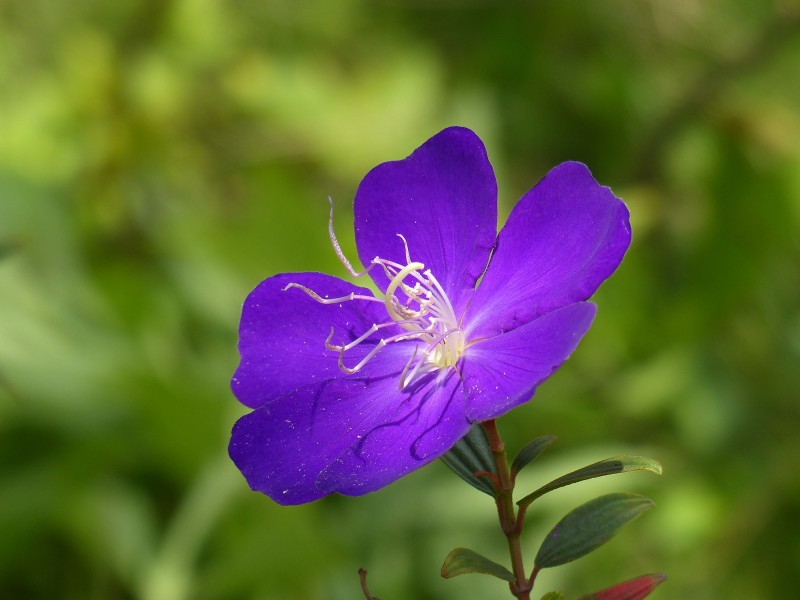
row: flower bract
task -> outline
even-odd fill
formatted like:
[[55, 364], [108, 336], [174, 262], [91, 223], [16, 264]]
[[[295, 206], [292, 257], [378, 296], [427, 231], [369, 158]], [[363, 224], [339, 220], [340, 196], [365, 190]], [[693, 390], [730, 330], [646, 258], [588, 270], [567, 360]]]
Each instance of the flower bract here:
[[468, 128], [451, 127], [434, 136], [404, 160], [378, 165], [363, 178], [354, 200], [356, 246], [364, 270], [357, 273], [342, 252], [329, 222], [334, 250], [353, 280], [371, 278], [379, 292], [321, 273], [282, 273], [261, 282], [246, 299], [241, 317], [239, 347], [241, 361], [231, 381], [236, 398], [253, 410], [234, 425], [228, 452], [252, 488], [283, 504], [306, 503], [335, 492], [354, 496], [374, 491], [441, 456], [466, 434], [472, 423], [496, 418], [531, 398], [536, 388], [568, 358], [594, 319], [595, 305], [586, 301], [618, 266], [631, 240], [627, 207], [608, 189], [598, 184], [585, 165], [569, 161], [554, 168], [519, 201], [497, 234], [497, 184], [482, 141]]

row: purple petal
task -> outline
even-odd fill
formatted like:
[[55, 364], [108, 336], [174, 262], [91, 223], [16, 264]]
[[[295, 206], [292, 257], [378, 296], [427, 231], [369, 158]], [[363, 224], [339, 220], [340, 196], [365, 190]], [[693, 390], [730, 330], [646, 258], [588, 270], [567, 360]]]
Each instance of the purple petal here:
[[[360, 259], [367, 266], [377, 256], [406, 265], [404, 245], [397, 235], [402, 234], [407, 241], [412, 261], [424, 263], [443, 286], [458, 315], [471, 295], [475, 284], [485, 268], [496, 236], [497, 212], [497, 184], [482, 141], [469, 129], [454, 127], [444, 130], [427, 141], [404, 160], [380, 164], [367, 174], [358, 188], [354, 203], [356, 240]], [[376, 268], [371, 272], [380, 290], [385, 290], [389, 280]]]
[[[387, 321], [388, 317], [382, 303], [355, 300], [334, 304], [321, 304], [299, 289], [294, 288], [282, 291], [289, 283], [299, 283], [327, 298], [344, 297], [352, 292], [372, 297], [371, 292], [334, 277], [318, 273], [279, 274], [264, 281], [249, 295], [244, 304], [239, 334], [239, 349], [241, 360], [231, 382], [232, 391], [242, 403], [253, 408], [257, 408], [297, 389], [315, 382], [319, 386], [326, 380], [340, 378], [343, 374], [338, 366], [338, 353], [324, 348], [332, 327], [335, 331], [333, 343], [353, 340], [374, 324]], [[347, 365], [356, 364], [371, 347], [366, 343], [346, 353]]]
[[498, 242], [490, 263], [464, 319], [465, 327], [469, 339], [488, 337], [510, 330], [552, 310], [588, 299], [605, 279], [616, 269], [629, 245], [631, 236], [627, 207], [606, 187], [600, 186], [594, 179], [586, 166], [575, 162], [568, 162], [555, 167], [518, 202], [498, 236]]
[[[463, 399], [454, 393], [456, 376], [438, 386], [433, 376], [403, 391], [398, 386], [400, 372], [405, 364], [411, 345], [406, 343], [388, 346], [369, 363], [363, 372], [347, 378], [331, 380], [323, 386], [308, 386], [286, 395], [240, 419], [234, 427], [229, 450], [232, 459], [245, 476], [252, 489], [265, 493], [280, 504], [297, 504], [312, 501], [332, 492], [359, 494], [379, 488], [437, 457], [463, 436], [469, 426], [464, 415]], [[358, 469], [337, 473], [335, 469], [326, 469], [331, 463], [340, 464], [342, 455], [355, 459]], [[381, 444], [380, 453], [373, 453], [373, 445], [377, 440]], [[351, 477], [358, 478], [355, 487]]]
[[318, 487], [328, 492], [337, 492], [349, 495], [361, 495], [378, 489], [439, 457], [452, 447], [469, 430], [470, 424], [465, 415], [464, 388], [458, 374], [450, 370], [442, 381], [419, 386], [408, 398], [396, 393], [374, 401], [389, 404], [393, 409], [384, 413], [385, 418], [379, 421], [350, 448], [322, 472], [317, 481]]
[[596, 311], [595, 305], [591, 303], [576, 303], [548, 313], [510, 332], [483, 340], [468, 348], [463, 364], [462, 374], [468, 393], [466, 416], [473, 421], [482, 421], [498, 417], [514, 407], [529, 400], [537, 386], [546, 379], [568, 358], [590, 326]]
[[315, 484], [318, 473], [347, 448], [354, 435], [336, 435], [335, 425], [346, 424], [347, 413], [334, 414], [333, 410], [346, 403], [331, 402], [332, 398], [341, 393], [348, 394], [347, 382], [343, 380], [331, 380], [329, 386], [316, 388], [306, 387], [240, 418], [233, 428], [229, 448], [229, 455], [246, 479], [252, 489], [266, 494], [280, 504], [299, 504], [313, 501], [325, 495]]

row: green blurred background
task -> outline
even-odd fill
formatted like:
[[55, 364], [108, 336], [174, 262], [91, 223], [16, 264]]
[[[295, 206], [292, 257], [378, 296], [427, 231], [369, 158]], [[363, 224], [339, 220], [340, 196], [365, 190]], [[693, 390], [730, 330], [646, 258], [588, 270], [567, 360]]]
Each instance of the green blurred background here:
[[346, 252], [354, 257], [351, 200], [361, 176], [377, 163], [402, 157], [447, 124], [469, 125], [484, 139], [499, 177], [502, 219], [521, 194], [560, 160], [579, 159], [629, 203], [635, 240], [620, 270], [597, 295], [599, 317], [574, 357], [529, 403], [500, 421], [512, 451], [535, 435], [556, 434], [561, 440], [520, 481], [523, 491], [569, 469], [621, 452], [644, 454], [662, 460], [664, 478], [632, 473], [551, 493], [532, 514], [524, 541], [529, 563], [544, 532], [571, 507], [605, 491], [637, 491], [652, 496], [658, 506], [593, 555], [541, 575], [541, 593], [557, 587], [572, 597], [642, 573], [663, 570], [671, 577], [652, 597], [664, 599], [794, 598], [800, 588], [800, 368], [800, 5], [797, 1], [697, 0], [509, 1], [471, 0], [115, 0], [3, 0], [0, 4], [0, 597], [10, 599], [359, 599], [357, 567], [368, 567], [373, 593], [387, 599], [510, 598], [503, 582], [474, 576], [442, 581], [438, 566], [452, 546], [469, 546], [505, 562], [504, 542], [490, 501], [436, 463], [375, 494], [357, 499], [332, 497], [308, 506], [284, 508], [251, 491], [225, 455], [229, 427], [244, 412], [229, 392], [241, 301], [260, 280], [283, 270], [318, 270], [343, 275], [326, 238], [327, 195], [338, 201], [337, 227]]

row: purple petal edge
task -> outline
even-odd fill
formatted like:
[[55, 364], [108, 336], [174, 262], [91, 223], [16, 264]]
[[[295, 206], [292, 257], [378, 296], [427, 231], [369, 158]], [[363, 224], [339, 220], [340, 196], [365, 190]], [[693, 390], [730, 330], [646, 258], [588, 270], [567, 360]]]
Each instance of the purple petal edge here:
[[480, 341], [467, 350], [462, 374], [468, 394], [466, 415], [471, 421], [482, 421], [499, 417], [515, 407], [529, 400], [537, 387], [557, 370], [575, 349], [583, 336], [589, 328], [597, 311], [594, 303], [584, 302], [570, 305], [544, 315], [510, 332]]
[[[338, 353], [325, 349], [325, 340], [334, 328], [334, 342], [350, 341], [368, 329], [373, 323], [385, 321], [387, 317], [381, 304], [361, 301], [352, 301], [335, 304], [321, 304], [297, 288], [282, 291], [289, 283], [297, 283], [308, 287], [324, 297], [342, 297], [352, 292], [372, 297], [372, 292], [337, 278], [319, 273], [287, 273], [277, 275], [262, 282], [253, 290], [244, 303], [240, 325], [238, 346], [241, 359], [231, 381], [232, 391], [242, 403], [252, 408], [257, 408], [306, 385], [344, 377], [338, 366]], [[349, 360], [358, 360], [369, 348], [365, 346], [349, 352]]]
[[242, 417], [234, 427], [228, 452], [252, 489], [266, 494], [280, 504], [298, 504], [312, 501], [333, 492], [356, 495], [376, 490], [438, 457], [453, 445], [468, 429], [461, 387], [454, 376], [439, 381], [434, 375], [401, 391], [397, 384], [400, 372], [406, 361], [406, 353], [390, 347], [388, 354], [382, 354], [372, 373], [331, 381], [320, 387], [308, 386]]
[[[439, 281], [459, 315], [473, 293], [475, 283], [484, 271], [496, 237], [497, 217], [497, 183], [483, 143], [473, 131], [460, 127], [450, 127], [433, 136], [403, 160], [380, 164], [365, 176], [356, 193], [354, 203], [356, 241], [361, 262], [367, 266], [376, 256], [406, 265], [404, 245], [398, 234], [406, 238], [412, 261], [423, 263]], [[379, 288], [385, 291], [388, 281], [380, 269], [373, 269], [372, 274]]]
[[576, 162], [566, 162], [554, 168], [518, 202], [498, 236], [497, 246], [464, 320], [470, 339], [489, 337], [515, 328], [555, 309], [588, 299], [619, 265], [630, 243], [631, 233], [627, 206], [607, 188], [597, 183], [586, 166]]

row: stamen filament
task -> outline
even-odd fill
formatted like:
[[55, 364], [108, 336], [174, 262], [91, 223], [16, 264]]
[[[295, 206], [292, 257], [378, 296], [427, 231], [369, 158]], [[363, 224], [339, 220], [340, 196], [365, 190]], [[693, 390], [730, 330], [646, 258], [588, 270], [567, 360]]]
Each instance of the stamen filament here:
[[415, 344], [413, 352], [410, 357], [403, 369], [400, 376], [399, 387], [402, 391], [407, 385], [410, 380], [406, 380], [406, 375], [410, 366], [415, 358], [417, 354], [418, 347]]
[[337, 298], [323, 298], [309, 288], [300, 284], [294, 283], [290, 283], [281, 290], [284, 291], [294, 288], [300, 289], [318, 302], [324, 304], [334, 304], [348, 301], [361, 300], [376, 302], [383, 302], [382, 300], [373, 296], [359, 295], [352, 292], [348, 295]]
[[[331, 328], [331, 331], [325, 343], [326, 349], [337, 351], [346, 351], [355, 347], [368, 338], [380, 329], [391, 326], [395, 326], [399, 323], [393, 321], [378, 324], [374, 324], [363, 334], [348, 344], [342, 345], [331, 344], [330, 342], [334, 334], [334, 328]], [[409, 334], [399, 334], [404, 336]], [[410, 323], [412, 321], [406, 321]]]
[[355, 278], [360, 278], [369, 272], [373, 267], [375, 263], [372, 263], [360, 272], [356, 272], [349, 261], [345, 256], [335, 235], [333, 218], [334, 212], [334, 204], [332, 199], [329, 195], [328, 199], [330, 204], [329, 223], [328, 225], [329, 235], [331, 242], [337, 257], [351, 276]]
[[349, 368], [343, 364], [344, 352], [340, 352], [338, 363], [340, 370], [347, 374], [353, 374], [359, 371], [382, 349], [389, 343], [384, 339], [381, 339], [378, 343], [355, 367]]
[[441, 286], [438, 281], [433, 275], [429, 269], [424, 273], [434, 285], [440, 294], [438, 299], [443, 300], [450, 314], [454, 315], [455, 313], [448, 297]]
[[[430, 363], [426, 360], [420, 359], [414, 367], [411, 372], [406, 379], [401, 378], [401, 390], [411, 384], [417, 377], [425, 374], [431, 370]], [[427, 352], [424, 353], [427, 355]]]

